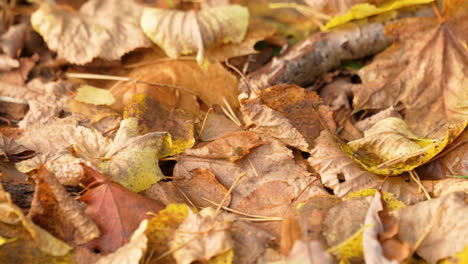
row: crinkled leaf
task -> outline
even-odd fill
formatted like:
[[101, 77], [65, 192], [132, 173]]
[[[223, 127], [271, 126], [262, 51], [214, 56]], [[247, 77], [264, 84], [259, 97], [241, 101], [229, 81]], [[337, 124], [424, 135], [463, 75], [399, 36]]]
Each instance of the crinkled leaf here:
[[74, 64], [84, 64], [90, 62], [95, 58], [100, 58], [108, 60], [118, 60], [121, 56], [130, 51], [140, 47], [148, 46], [150, 43], [139, 27], [139, 19], [143, 7], [132, 1], [106, 0], [90, 0], [83, 5], [77, 13], [73, 14], [68, 11], [48, 2], [41, 2], [40, 8], [31, 15], [31, 23], [34, 29], [41, 34], [50, 49], [57, 51], [59, 56]]
[[197, 62], [202, 63], [204, 58], [205, 50], [209, 46], [231, 42], [238, 43], [242, 41], [247, 31], [249, 20], [249, 14], [247, 8], [237, 5], [232, 5], [210, 8], [205, 8], [198, 12], [194, 11], [188, 11], [170, 10], [151, 8], [145, 8], [141, 17], [141, 27], [147, 36], [164, 50], [169, 57], [176, 58], [180, 55], [188, 54], [197, 51]]
[[442, 21], [435, 17], [417, 17], [402, 19], [387, 26], [386, 30], [395, 40], [393, 45], [375, 57], [373, 61], [358, 72], [363, 84], [355, 86], [353, 99], [354, 111], [366, 109], [385, 109], [391, 106], [401, 105], [405, 113], [405, 122], [411, 130], [420, 137], [438, 138], [441, 127], [448, 123], [468, 120], [467, 104], [468, 100], [468, 49], [466, 49], [468, 25], [466, 21], [468, 17], [468, 1], [449, 0], [444, 2], [444, 16]]

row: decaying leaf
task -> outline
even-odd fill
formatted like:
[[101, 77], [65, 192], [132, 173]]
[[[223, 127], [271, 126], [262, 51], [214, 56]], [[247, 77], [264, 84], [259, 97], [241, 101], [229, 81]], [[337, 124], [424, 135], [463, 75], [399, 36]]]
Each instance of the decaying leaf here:
[[417, 135], [421, 137], [437, 137], [433, 133], [445, 124], [456, 121], [466, 121], [468, 117], [467, 107], [468, 97], [467, 89], [468, 85], [468, 51], [465, 46], [468, 41], [466, 32], [468, 24], [465, 22], [468, 16], [468, 1], [449, 0], [444, 2], [444, 18], [441, 22], [437, 17], [426, 17], [402, 19], [388, 26], [385, 30], [396, 40], [392, 46], [374, 58], [372, 63], [361, 69], [358, 73], [362, 81], [362, 85], [357, 85], [354, 90], [353, 104], [356, 111], [363, 109], [383, 109], [400, 104], [405, 108], [405, 121], [410, 129]]
[[[138, 120], [138, 129], [142, 135], [151, 132], [168, 132], [171, 138], [170, 143], [165, 145], [158, 154], [159, 158], [176, 155], [181, 153], [186, 149], [190, 148], [195, 144], [194, 129], [195, 116], [182, 110], [173, 109], [169, 110], [164, 108], [158, 101], [145, 95], [140, 94], [135, 96], [127, 105], [124, 113], [124, 117]], [[153, 113], [159, 113], [156, 115]]]
[[197, 148], [189, 149], [185, 150], [186, 155], [194, 156], [202, 158], [223, 159], [231, 161], [235, 161], [241, 159], [250, 152], [250, 150], [263, 144], [263, 143], [258, 134], [254, 132], [248, 131], [242, 131], [238, 132], [235, 132], [219, 138], [216, 140], [201, 147]]
[[12, 139], [3, 135], [4, 134], [0, 134], [0, 158], [2, 161], [17, 160], [15, 161], [20, 160], [23, 155], [29, 152], [30, 153], [31, 151], [27, 148], [19, 144]]
[[28, 216], [37, 224], [46, 229], [55, 236], [65, 241], [76, 245], [85, 243], [99, 236], [100, 234], [99, 230], [95, 223], [85, 214], [82, 206], [68, 194], [62, 185], [58, 181], [54, 175], [42, 167], [35, 177], [35, 183], [36, 181], [34, 196]]
[[[173, 263], [176, 261], [171, 254], [167, 254], [170, 249], [169, 242], [173, 240], [175, 231], [187, 216], [190, 210], [186, 204], [170, 204], [164, 209], [155, 214], [154, 217], [149, 220], [145, 233], [148, 238], [148, 249], [154, 252], [150, 259], [153, 263]], [[166, 254], [166, 256], [160, 258], [161, 254]]]
[[379, 5], [375, 5], [371, 3], [362, 3], [352, 6], [346, 14], [332, 18], [321, 30], [326, 30], [346, 23], [352, 20], [365, 18], [368, 17], [408, 6], [423, 4], [429, 3], [435, 0], [407, 0], [403, 1], [399, 0], [388, 0], [383, 3]]
[[142, 47], [149, 46], [150, 42], [145, 36], [139, 27], [139, 18], [142, 12], [143, 7], [132, 1], [102, 0], [90, 0], [83, 5], [78, 12], [74, 14], [67, 10], [62, 9], [58, 6], [45, 1], [41, 3], [40, 8], [31, 15], [31, 23], [34, 29], [44, 38], [50, 49], [57, 51], [59, 56], [74, 64], [84, 64], [90, 62], [95, 58], [100, 58], [108, 60], [116, 60], [126, 53], [137, 48]]
[[317, 241], [313, 241], [297, 240], [294, 245], [292, 249], [288, 255], [286, 263], [291, 264], [298, 264], [300, 263], [307, 264], [332, 263], [332, 260], [329, 254], [322, 248], [321, 244]]
[[[115, 84], [111, 89], [116, 102], [113, 106], [115, 109], [122, 110], [135, 95], [144, 94], [156, 99], [163, 107], [169, 110], [175, 108], [183, 110], [189, 113], [197, 114], [200, 112], [197, 97], [204, 103], [209, 106], [224, 104], [224, 99], [235, 109], [239, 108], [239, 103], [237, 99], [239, 92], [237, 78], [218, 63], [210, 64], [205, 71], [193, 61], [169, 60], [161, 60], [162, 56], [160, 55], [155, 58], [148, 59], [148, 65], [137, 68], [130, 73], [129, 77], [140, 82], [120, 82]], [[159, 59], [160, 63], [153, 63]]]
[[213, 257], [224, 253], [233, 247], [233, 242], [229, 233], [229, 228], [233, 220], [232, 216], [223, 213], [216, 216], [214, 209], [209, 207], [201, 211], [199, 215], [192, 211], [188, 211], [188, 215], [178, 227], [174, 234], [174, 238], [170, 243], [171, 250], [175, 250], [173, 255], [178, 264], [189, 264], [195, 261], [207, 261]]
[[[395, 251], [400, 253], [399, 259], [389, 259], [384, 249], [385, 243], [388, 245], [393, 242], [389, 239], [397, 233], [395, 232], [390, 232], [390, 234], [386, 234], [389, 223], [385, 222], [385, 218], [382, 218], [382, 213], [385, 209], [382, 204], [382, 197], [379, 191], [376, 193], [370, 204], [364, 223], [364, 225], [368, 227], [363, 230], [363, 244], [364, 256], [366, 263], [385, 263], [389, 264], [391, 263], [395, 264], [400, 263], [408, 256], [410, 252], [409, 248], [402, 244], [400, 247], [394, 246], [396, 250]], [[393, 244], [397, 244], [396, 240]]]
[[319, 96], [313, 91], [308, 91], [295, 85], [277, 85], [261, 91], [257, 98], [241, 100], [241, 109], [246, 126], [253, 126], [252, 130], [270, 135], [277, 138], [283, 142], [307, 152], [314, 146], [314, 140], [320, 135], [320, 131], [324, 129], [335, 130], [335, 126], [331, 112], [327, 106], [323, 105]]
[[341, 15], [345, 13], [354, 5], [360, 3], [369, 2], [365, 0], [330, 0], [326, 1], [322, 0], [304, 0], [305, 3], [311, 7], [321, 12], [330, 16], [334, 16]]
[[155, 213], [164, 208], [162, 205], [151, 199], [130, 191], [106, 177], [106, 176], [83, 164], [83, 168], [86, 177], [83, 183], [87, 185], [86, 192], [78, 199], [88, 205], [85, 212], [97, 225], [102, 235], [86, 244], [88, 248], [97, 249], [101, 252], [106, 253], [113, 252], [130, 240], [133, 231], [137, 229], [143, 219], [149, 218], [147, 213], [151, 212]]
[[39, 79], [34, 79], [25, 86], [2, 84], [0, 88], [0, 95], [16, 98], [20, 102], [29, 104], [29, 110], [25, 117], [18, 123], [19, 127], [24, 129], [29, 127], [32, 125], [44, 124], [48, 122], [59, 115], [59, 113], [63, 110], [66, 103], [69, 98], [68, 94], [72, 89], [73, 85], [67, 82], [62, 81], [46, 83]]
[[445, 129], [447, 134], [441, 139], [424, 139], [416, 137], [408, 128], [402, 119], [396, 118], [388, 118], [378, 122], [369, 129], [364, 132], [364, 138], [347, 143], [353, 152], [353, 158], [361, 164], [368, 170], [376, 174], [389, 175], [396, 175], [406, 171], [409, 171], [429, 161], [443, 150], [446, 145], [454, 141], [465, 129], [467, 123], [454, 124]]
[[[0, 185], [0, 203], [1, 207], [0, 214], [1, 216], [0, 235], [6, 237], [16, 237], [18, 240], [5, 244], [0, 247], [0, 260], [6, 263], [11, 262], [12, 259], [22, 260], [26, 263], [28, 260], [32, 263], [37, 263], [33, 256], [22, 256], [21, 252], [26, 253], [36, 253], [38, 258], [51, 259], [56, 256], [65, 256], [64, 259], [69, 258], [66, 256], [73, 248], [53, 236], [45, 230], [34, 224], [30, 218], [26, 217], [18, 207], [11, 202], [10, 194], [6, 193]], [[14, 253], [14, 257], [10, 255]]]
[[463, 250], [468, 243], [468, 230], [466, 227], [466, 216], [468, 208], [465, 201], [465, 194], [462, 192], [454, 192], [432, 200], [419, 203], [415, 205], [400, 209], [396, 214], [400, 221], [400, 230], [397, 236], [400, 240], [409, 244], [410, 248], [414, 249], [422, 258], [431, 263], [435, 263], [439, 260], [453, 255]]
[[[362, 189], [371, 188], [377, 186], [382, 179], [375, 175], [365, 170], [342, 150], [344, 143], [339, 143], [337, 139], [327, 131], [322, 131], [321, 136], [317, 139], [315, 148], [311, 151], [311, 155], [308, 160], [313, 168], [320, 174], [322, 183], [333, 190], [336, 195], [340, 197], [345, 195], [350, 192], [356, 191]], [[340, 182], [340, 180], [344, 180], [344, 182]]]
[[100, 258], [97, 262], [97, 264], [112, 264], [116, 263], [127, 264], [138, 264], [146, 252], [148, 239], [145, 233], [147, 227], [148, 221], [146, 219], [141, 222], [139, 226], [134, 232], [129, 242], [118, 249], [114, 252], [105, 256]]
[[203, 61], [206, 48], [213, 45], [231, 42], [238, 43], [242, 41], [247, 31], [249, 20], [249, 14], [247, 8], [237, 5], [230, 5], [203, 9], [199, 12], [193, 11], [168, 10], [152, 8], [145, 8], [141, 17], [141, 27], [147, 36], [164, 50], [169, 57], [176, 58], [180, 55], [188, 54], [197, 51], [197, 61], [201, 64]]

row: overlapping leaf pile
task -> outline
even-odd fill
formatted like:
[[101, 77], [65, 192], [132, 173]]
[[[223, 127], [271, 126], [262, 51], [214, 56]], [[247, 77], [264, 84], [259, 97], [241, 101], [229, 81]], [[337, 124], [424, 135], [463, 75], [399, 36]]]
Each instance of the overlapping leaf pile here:
[[[81, 4], [71, 1], [36, 1], [33, 11], [7, 1], [0, 22], [0, 216], [0, 263], [12, 263], [390, 263], [466, 263], [468, 256], [467, 200], [468, 180], [468, 0], [450, 0], [426, 5], [431, 0], [327, 1], [308, 0], [285, 3], [277, 1], [152, 1], [151, 5], [143, 1], [89, 0]], [[311, 34], [308, 38], [283, 52], [287, 44], [297, 42]]]

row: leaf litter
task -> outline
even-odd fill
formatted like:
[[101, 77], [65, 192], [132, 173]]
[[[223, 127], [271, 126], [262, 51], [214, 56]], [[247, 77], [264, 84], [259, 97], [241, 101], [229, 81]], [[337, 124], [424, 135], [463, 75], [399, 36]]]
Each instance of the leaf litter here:
[[[203, 1], [86, 1], [78, 6], [72, 1], [36, 1], [28, 9], [23, 2], [6, 5], [8, 12], [0, 13], [0, 161], [2, 186], [0, 194], [0, 261], [23, 263], [405, 263], [423, 261], [430, 263], [464, 263], [468, 246], [464, 216], [466, 210], [467, 176], [467, 43], [466, 39], [468, 0], [425, 1], [289, 1]], [[12, 202], [29, 195], [33, 203], [21, 209]], [[34, 185], [33, 192], [23, 193], [28, 185]], [[326, 24], [327, 32], [320, 32], [319, 26]]]

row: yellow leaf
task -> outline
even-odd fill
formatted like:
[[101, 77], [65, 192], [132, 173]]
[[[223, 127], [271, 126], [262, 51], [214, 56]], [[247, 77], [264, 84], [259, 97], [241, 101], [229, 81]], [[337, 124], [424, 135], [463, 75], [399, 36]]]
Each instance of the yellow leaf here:
[[[406, 205], [395, 197], [394, 194], [387, 192], [383, 192], [382, 191], [383, 195], [382, 197], [386, 204], [388, 210], [391, 211], [397, 210], [406, 206]], [[374, 196], [377, 191], [377, 189], [365, 189], [350, 193], [344, 197], [343, 196], [343, 200], [348, 200], [357, 198], [361, 198], [370, 196]]]
[[233, 263], [234, 255], [234, 251], [235, 250], [231, 249], [227, 251], [226, 252], [216, 256], [207, 261], [202, 262], [202, 263], [207, 264], [229, 264]]
[[391, 0], [387, 1], [381, 5], [377, 6], [367, 3], [363, 3], [354, 5], [348, 12], [343, 15], [332, 18], [325, 26], [321, 27], [322, 31], [344, 24], [348, 22], [356, 19], [360, 19], [379, 14], [404, 7], [409, 6], [429, 3], [435, 0]]
[[[145, 233], [148, 239], [148, 250], [153, 252], [153, 255], [155, 258], [169, 251], [169, 241], [173, 239], [174, 233], [177, 228], [180, 224], [185, 219], [188, 214], [188, 210], [190, 210], [187, 205], [183, 204], [169, 204], [166, 208], [158, 212], [148, 223]], [[172, 256], [170, 255], [166, 257], [161, 259], [160, 263], [172, 263]]]
[[237, 43], [241, 42], [246, 34], [249, 21], [249, 14], [248, 9], [239, 5], [231, 5], [204, 9], [198, 12], [190, 11], [171, 10], [152, 8], [145, 8], [141, 17], [141, 27], [145, 33], [150, 39], [164, 50], [169, 57], [176, 58], [180, 55], [189, 54], [198, 50], [197, 58], [198, 64], [203, 64], [205, 49], [210, 46], [232, 42]]
[[103, 89], [88, 85], [82, 85], [81, 87], [77, 89], [77, 93], [75, 97], [75, 100], [85, 103], [96, 105], [112, 105], [115, 101], [115, 100], [112, 94], [109, 90]]

